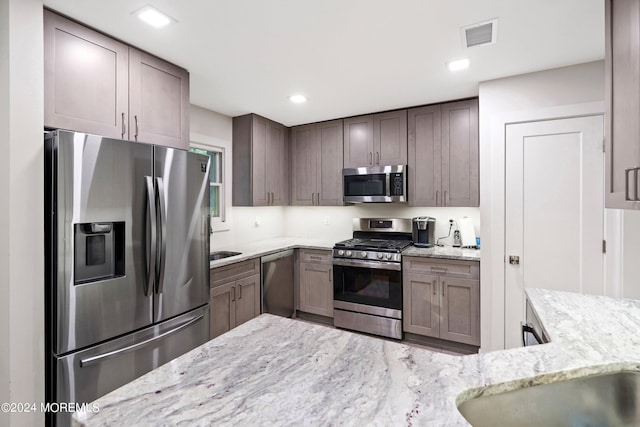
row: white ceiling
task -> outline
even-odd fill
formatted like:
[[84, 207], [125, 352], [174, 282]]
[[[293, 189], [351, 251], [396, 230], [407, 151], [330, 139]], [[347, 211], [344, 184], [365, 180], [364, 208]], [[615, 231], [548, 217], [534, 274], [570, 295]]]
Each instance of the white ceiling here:
[[[591, 61], [604, 58], [604, 0], [242, 0], [43, 0], [46, 6], [149, 52], [188, 69], [191, 76], [191, 103], [230, 116], [254, 112], [289, 126], [335, 118], [462, 98], [478, 95], [478, 82], [507, 76]], [[497, 43], [468, 49], [463, 46], [460, 27], [499, 18]], [[152, 4], [178, 21], [174, 25], [159, 30], [143, 24], [131, 13], [146, 4]], [[445, 63], [462, 57], [471, 58], [471, 68], [454, 74], [448, 71]], [[301, 92], [311, 99], [302, 105], [289, 103], [287, 96]]]

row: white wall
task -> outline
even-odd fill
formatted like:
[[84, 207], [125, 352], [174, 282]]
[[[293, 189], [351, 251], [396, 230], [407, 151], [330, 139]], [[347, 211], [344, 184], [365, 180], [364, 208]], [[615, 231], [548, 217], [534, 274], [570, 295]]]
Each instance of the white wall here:
[[533, 73], [480, 83], [479, 88], [480, 128], [480, 162], [481, 202], [480, 217], [483, 229], [481, 264], [481, 339], [483, 351], [504, 348], [504, 164], [505, 124], [514, 122], [599, 113], [604, 112], [604, 61], [590, 63]]
[[[284, 216], [285, 226], [285, 235], [289, 237], [307, 237], [332, 239], [337, 241], [352, 237], [352, 219], [363, 217], [389, 217], [410, 218], [420, 216], [430, 216], [436, 218], [436, 229], [435, 234], [436, 238], [448, 235], [449, 219], [453, 219], [457, 222], [461, 218], [465, 216], [471, 218], [474, 224], [476, 236], [480, 237], [480, 208], [441, 207], [425, 208], [407, 207], [397, 204], [359, 204], [350, 206], [334, 207], [301, 207], [293, 206], [285, 208]], [[452, 244], [452, 237], [447, 240], [443, 239], [442, 244]]]
[[[43, 177], [44, 152], [43, 145], [43, 27], [42, 0], [0, 0], [0, 177], [3, 183], [0, 198], [6, 202], [0, 212], [0, 343], [0, 402], [44, 402], [44, 293], [43, 212], [44, 208]], [[0, 425], [23, 426], [43, 425], [44, 418], [42, 413], [9, 414], [0, 412]]]

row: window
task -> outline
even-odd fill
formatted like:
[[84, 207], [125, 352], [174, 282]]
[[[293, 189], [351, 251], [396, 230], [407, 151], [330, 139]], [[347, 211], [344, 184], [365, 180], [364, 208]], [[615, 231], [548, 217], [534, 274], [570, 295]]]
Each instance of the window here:
[[211, 160], [210, 165], [209, 186], [210, 184], [210, 214], [212, 219], [212, 223], [225, 221], [225, 207], [224, 184], [223, 180], [224, 174], [224, 148], [214, 147], [203, 148], [192, 146], [189, 151], [209, 156]]

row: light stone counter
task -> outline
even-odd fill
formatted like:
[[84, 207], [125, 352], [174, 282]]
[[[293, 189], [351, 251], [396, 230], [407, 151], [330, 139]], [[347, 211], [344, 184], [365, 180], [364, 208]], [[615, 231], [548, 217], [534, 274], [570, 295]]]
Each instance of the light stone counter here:
[[468, 425], [456, 408], [456, 404], [473, 396], [521, 387], [530, 383], [546, 382], [621, 369], [640, 370], [640, 301], [623, 300], [533, 289], [526, 291], [552, 342], [544, 345], [463, 356], [452, 356], [394, 342], [300, 321], [281, 318], [265, 314], [244, 324], [97, 400], [99, 413], [74, 413], [74, 425], [113, 425], [284, 426], [353, 425], [392, 426], [455, 426]]
[[463, 260], [480, 261], [480, 250], [478, 249], [463, 248], [448, 246], [436, 246], [428, 248], [421, 248], [413, 246], [410, 246], [402, 252], [402, 256], [410, 256], [435, 258], [459, 260]]
[[301, 248], [331, 250], [336, 242], [351, 238], [347, 236], [343, 239], [330, 239], [284, 237], [261, 240], [255, 242], [229, 246], [224, 248], [225, 251], [241, 252], [242, 254], [210, 262], [210, 268], [215, 268], [254, 258], [289, 249]]
[[[231, 245], [223, 249], [227, 251], [239, 252], [242, 254], [210, 262], [210, 268], [220, 267], [249, 259], [266, 255], [276, 252], [289, 249], [301, 248], [331, 250], [338, 241], [350, 239], [352, 236], [346, 236], [342, 239], [328, 239], [284, 237], [261, 240], [256, 242], [237, 245]], [[480, 261], [480, 249], [468, 249], [456, 248], [449, 246], [426, 248], [419, 248], [411, 246], [404, 250], [402, 254], [408, 256], [428, 257], [437, 258]]]

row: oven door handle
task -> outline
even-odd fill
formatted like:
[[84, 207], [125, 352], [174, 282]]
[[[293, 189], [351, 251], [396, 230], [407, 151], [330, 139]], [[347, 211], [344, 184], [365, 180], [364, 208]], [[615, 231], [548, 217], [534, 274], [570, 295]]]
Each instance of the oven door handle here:
[[401, 271], [401, 263], [395, 262], [375, 261], [357, 260], [351, 259], [333, 258], [333, 265], [343, 266], [348, 267], [359, 267], [377, 269], [386, 270]]

